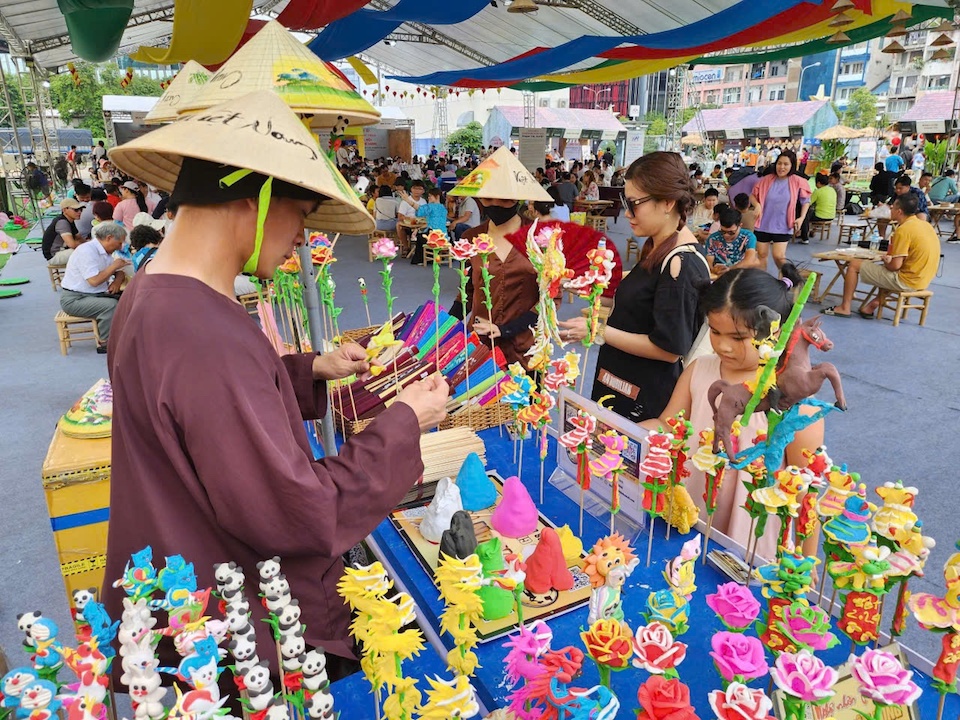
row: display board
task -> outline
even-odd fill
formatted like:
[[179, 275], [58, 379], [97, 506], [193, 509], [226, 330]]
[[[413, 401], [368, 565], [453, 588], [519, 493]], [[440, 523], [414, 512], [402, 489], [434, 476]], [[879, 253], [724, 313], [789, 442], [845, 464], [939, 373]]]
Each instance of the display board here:
[[547, 143], [547, 130], [543, 128], [519, 128], [519, 142], [518, 159], [532, 174], [538, 167], [544, 167], [545, 150]]
[[626, 136], [624, 157], [622, 165], [629, 166], [632, 162], [640, 157], [644, 154], [645, 134], [645, 129], [628, 129]]
[[[526, 591], [521, 600], [525, 624], [538, 619], [548, 619], [571, 611], [588, 604], [591, 593], [591, 587], [588, 577], [579, 566], [569, 568], [574, 577], [574, 586], [572, 590], [539, 595]], [[389, 517], [392, 523], [432, 581], [436, 584], [435, 570], [438, 563], [439, 545], [428, 541], [419, 533], [418, 525], [427, 507], [423, 506], [396, 511]], [[541, 512], [537, 529], [533, 534], [517, 539], [501, 537], [504, 552], [517, 554], [525, 558], [531, 554], [538, 543], [541, 530], [545, 527], [555, 527]], [[481, 620], [477, 629], [481, 640], [485, 642], [504, 636], [518, 627], [516, 614], [512, 613], [503, 619], [491, 621]], [[470, 513], [478, 543], [482, 543], [499, 535], [490, 525], [491, 510]], [[502, 477], [494, 471], [488, 471], [488, 475], [497, 487], [499, 504], [502, 493]], [[586, 556], [581, 552], [581, 560]]]

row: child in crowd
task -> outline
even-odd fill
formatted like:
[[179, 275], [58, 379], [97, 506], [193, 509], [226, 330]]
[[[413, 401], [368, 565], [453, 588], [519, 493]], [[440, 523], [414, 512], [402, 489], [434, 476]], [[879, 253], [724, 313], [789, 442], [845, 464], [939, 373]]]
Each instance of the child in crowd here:
[[[802, 286], [802, 280], [792, 263], [786, 263], [780, 268], [784, 278], [780, 280], [759, 269], [735, 269], [727, 272], [705, 289], [701, 298], [701, 308], [708, 324], [710, 341], [715, 353], [697, 359], [685, 369], [661, 418], [644, 421], [641, 425], [652, 430], [667, 426], [666, 420], [683, 410], [694, 426], [692, 442], [696, 443], [699, 432], [714, 426], [713, 414], [708, 398], [708, 390], [714, 382], [721, 379], [731, 383], [743, 383], [755, 380], [759, 363], [758, 349], [754, 342], [760, 318], [756, 308], [763, 306], [773, 309], [785, 320], [793, 307], [794, 289]], [[741, 481], [750, 477], [741, 472], [739, 477], [728, 467], [717, 497], [713, 528], [726, 535], [745, 548], [751, 543], [751, 519], [743, 507], [747, 492]], [[800, 431], [786, 450], [785, 463], [802, 467], [807, 465], [802, 450], [818, 448], [823, 442], [823, 424], [821, 420]], [[781, 530], [780, 520], [771, 516], [758, 543], [757, 558], [774, 560]], [[767, 423], [764, 413], [756, 412], [741, 432], [739, 442], [741, 448], [750, 447], [758, 433], [766, 433]], [[691, 466], [686, 488], [700, 509], [701, 518], [706, 519], [703, 497], [705, 486], [704, 474]], [[803, 551], [815, 555], [818, 537], [807, 539]]]
[[135, 226], [130, 232], [129, 236], [133, 257], [132, 263], [134, 272], [138, 271], [150, 261], [162, 240], [161, 233], [148, 224], [141, 224]]
[[441, 202], [441, 191], [437, 188], [431, 188], [427, 194], [427, 203], [417, 208], [416, 217], [427, 219], [427, 231], [432, 230], [438, 230], [447, 231], [447, 209]]
[[734, 199], [734, 206], [741, 214], [741, 224], [743, 228], [752, 232], [754, 231], [758, 216], [759, 206], [755, 198], [747, 193], [739, 193]]

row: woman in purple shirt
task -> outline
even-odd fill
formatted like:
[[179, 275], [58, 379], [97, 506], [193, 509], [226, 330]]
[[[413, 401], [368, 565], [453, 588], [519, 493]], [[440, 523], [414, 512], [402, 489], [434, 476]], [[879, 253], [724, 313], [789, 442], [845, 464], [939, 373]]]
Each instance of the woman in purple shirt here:
[[[774, 172], [761, 178], [752, 192], [760, 206], [758, 219], [755, 229], [760, 267], [766, 270], [770, 244], [773, 244], [773, 257], [778, 270], [786, 260], [786, 245], [799, 229], [809, 208], [810, 191], [808, 181], [797, 175], [797, 158], [793, 151], [789, 150], [781, 153], [776, 162]], [[798, 201], [801, 206], [799, 217], [796, 210]]]

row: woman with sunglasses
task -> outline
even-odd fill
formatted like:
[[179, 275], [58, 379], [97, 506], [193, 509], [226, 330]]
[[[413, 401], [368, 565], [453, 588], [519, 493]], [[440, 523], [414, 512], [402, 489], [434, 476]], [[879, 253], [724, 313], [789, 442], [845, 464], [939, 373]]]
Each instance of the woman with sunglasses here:
[[[626, 172], [626, 182], [621, 200], [635, 236], [647, 238], [638, 263], [623, 279], [614, 297], [614, 308], [603, 331], [596, 337], [600, 347], [592, 393], [593, 400], [609, 397], [603, 404], [634, 422], [659, 417], [669, 400], [682, 370], [681, 359], [690, 351], [702, 323], [698, 308], [699, 289], [710, 282], [707, 264], [695, 237], [686, 227], [686, 218], [695, 203], [693, 182], [681, 158], [677, 153], [655, 152], [636, 159]], [[582, 317], [560, 323], [564, 340], [579, 341], [587, 334], [586, 322]]]

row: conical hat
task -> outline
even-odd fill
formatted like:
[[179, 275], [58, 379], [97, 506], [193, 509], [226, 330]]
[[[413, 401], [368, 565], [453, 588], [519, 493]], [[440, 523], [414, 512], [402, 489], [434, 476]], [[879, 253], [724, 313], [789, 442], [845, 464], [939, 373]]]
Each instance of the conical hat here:
[[153, 108], [144, 119], [145, 124], [157, 124], [176, 120], [183, 105], [203, 87], [210, 78], [211, 73], [198, 62], [190, 60], [181, 69]]
[[534, 177], [509, 150], [506, 146], [502, 146], [455, 186], [448, 194], [480, 198], [527, 200], [531, 201], [554, 202], [552, 198]]
[[162, 190], [171, 191], [175, 185], [184, 156], [247, 169], [311, 190], [328, 197], [305, 221], [306, 227], [348, 234], [366, 234], [374, 231], [375, 223], [360, 202], [356, 194], [300, 120], [275, 92], [261, 90], [179, 119], [109, 151], [110, 160], [122, 171]]
[[198, 93], [181, 106], [181, 112], [192, 112], [213, 106], [257, 90], [269, 89], [278, 94], [296, 114], [317, 116], [311, 120], [311, 126], [330, 128], [337, 124], [338, 115], [354, 126], [370, 125], [379, 121], [380, 114], [343, 79], [329, 69], [324, 62], [286, 30], [279, 22], [270, 21], [226, 62], [210, 79], [203, 92]]

